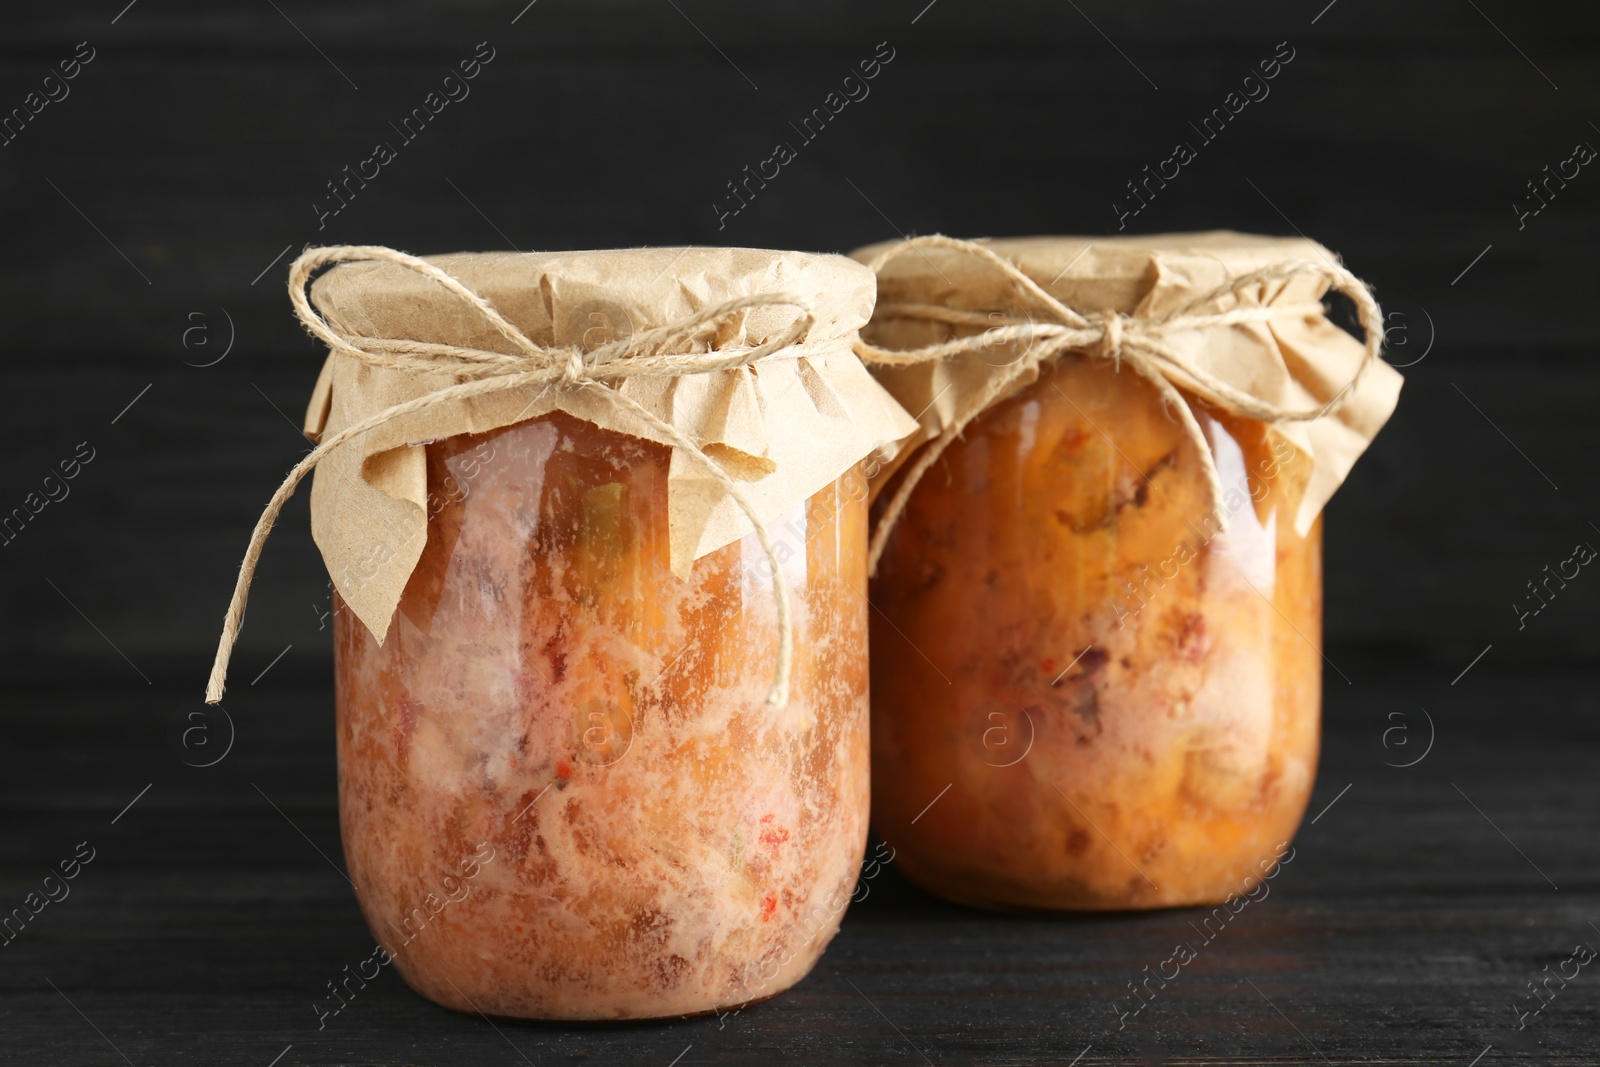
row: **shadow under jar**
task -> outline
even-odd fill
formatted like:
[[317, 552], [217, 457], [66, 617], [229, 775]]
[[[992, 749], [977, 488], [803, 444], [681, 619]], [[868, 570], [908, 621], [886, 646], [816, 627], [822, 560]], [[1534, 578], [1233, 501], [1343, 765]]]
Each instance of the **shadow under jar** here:
[[668, 448], [556, 413], [495, 431], [428, 445], [429, 522], [426, 546], [381, 647], [347, 609], [335, 612], [340, 815], [346, 858], [368, 924], [410, 986], [439, 1004], [490, 1015], [574, 1020], [667, 1017], [732, 1007], [776, 994], [805, 976], [835, 931], [860, 869], [867, 826], [868, 784], [864, 493], [845, 492], [850, 473], [772, 525], [797, 532], [782, 574], [794, 602], [795, 654], [791, 702], [780, 712], [762, 704], [774, 669], [775, 611], [767, 561], [753, 534], [697, 560], [686, 582], [670, 572], [667, 503]]
[[1260, 423], [1216, 412], [1188, 397], [1207, 436], [1225, 493], [1225, 533], [1193, 445], [1148, 383], [1105, 362], [1072, 356], [1041, 367], [1038, 381], [979, 417], [920, 480], [888, 542], [873, 588], [872, 648], [874, 819], [909, 878], [940, 896], [966, 904], [1019, 909], [1127, 909], [1217, 902], [1249, 888], [1300, 824], [1312, 786], [1319, 745], [1321, 581], [1321, 519], [1302, 538], [1292, 522], [1305, 482], [1305, 460]]

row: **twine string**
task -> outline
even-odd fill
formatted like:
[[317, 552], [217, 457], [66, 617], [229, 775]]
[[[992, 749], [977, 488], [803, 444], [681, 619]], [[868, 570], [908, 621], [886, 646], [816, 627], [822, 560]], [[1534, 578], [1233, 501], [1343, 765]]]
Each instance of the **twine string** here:
[[[874, 320], [899, 318], [928, 321], [959, 327], [988, 327], [979, 333], [913, 349], [887, 349], [862, 339], [855, 348], [865, 363], [904, 368], [1025, 342], [1023, 353], [992, 376], [955, 413], [944, 430], [924, 447], [901, 475], [873, 531], [869, 549], [869, 573], [875, 573], [890, 532], [903, 513], [917, 484], [955, 439], [982, 413], [1024, 387], [1041, 365], [1071, 352], [1111, 361], [1119, 371], [1124, 364], [1151, 384], [1194, 446], [1222, 529], [1227, 529], [1224, 489], [1205, 433], [1180, 387], [1232, 413], [1270, 424], [1315, 420], [1342, 408], [1380, 354], [1383, 336], [1382, 311], [1367, 285], [1340, 264], [1297, 259], [1282, 261], [1238, 276], [1168, 312], [1151, 316], [1074, 309], [1052, 296], [1016, 266], [983, 244], [930, 234], [898, 242], [877, 255], [869, 265], [879, 275], [890, 261], [921, 248], [947, 248], [986, 261], [1010, 283], [1016, 310], [1001, 313], [961, 310], [927, 303], [893, 302], [877, 305]], [[1265, 401], [1198, 367], [1167, 341], [1181, 333], [1296, 318], [1321, 317], [1326, 312], [1321, 303], [1237, 305], [1239, 296], [1255, 286], [1305, 275], [1317, 275], [1352, 301], [1364, 334], [1362, 358], [1351, 378], [1331, 400], [1318, 406], [1296, 410]], [[1237, 304], [1222, 311], [1208, 310], [1228, 300]]]
[[[792, 606], [770, 530], [738, 483], [696, 441], [607, 383], [633, 377], [659, 377], [706, 373], [752, 365], [802, 342], [815, 322], [812, 304], [788, 293], [752, 294], [703, 308], [668, 326], [646, 329], [587, 351], [577, 346], [553, 347], [536, 344], [481, 296], [452, 275], [424, 260], [384, 246], [332, 246], [307, 250], [290, 265], [289, 293], [296, 315], [307, 331], [330, 348], [368, 365], [408, 372], [455, 376], [459, 381], [372, 414], [323, 440], [293, 467], [270, 499], [253, 529], [225, 618], [206, 692], [206, 703], [217, 704], [223, 695], [228, 663], [241, 627], [250, 585], [267, 538], [282, 509], [306, 475], [337, 448], [399, 417], [476, 397], [540, 384], [592, 391], [691, 458], [720, 484], [750, 521], [771, 568], [777, 627], [777, 651], [766, 704], [777, 709], [787, 705], [793, 662]], [[510, 354], [461, 346], [403, 339], [363, 337], [336, 329], [311, 305], [306, 289], [313, 273], [329, 264], [370, 260], [394, 263], [429, 278], [474, 308], [517, 352]], [[753, 348], [696, 352], [675, 351], [750, 307], [796, 307], [801, 313], [781, 335]]]

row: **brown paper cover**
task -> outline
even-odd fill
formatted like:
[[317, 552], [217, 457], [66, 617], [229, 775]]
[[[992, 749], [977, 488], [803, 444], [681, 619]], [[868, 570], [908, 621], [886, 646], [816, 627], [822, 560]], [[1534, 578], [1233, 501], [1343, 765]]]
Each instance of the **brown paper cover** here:
[[[1247, 273], [1290, 260], [1337, 262], [1331, 251], [1310, 240], [1216, 231], [1200, 233], [1112, 237], [1034, 237], [979, 240], [1069, 307], [1085, 313], [1107, 311], [1147, 318], [1175, 310]], [[1163, 340], [1200, 368], [1262, 400], [1286, 409], [1317, 407], [1333, 399], [1355, 374], [1364, 354], [1362, 343], [1318, 313], [1167, 334]], [[1395, 408], [1403, 379], [1392, 367], [1376, 361], [1347, 400], [1332, 413], [1312, 421], [1275, 423], [1271, 428], [1311, 458], [1310, 479], [1296, 514], [1296, 529], [1303, 535]], [[998, 369], [1016, 359], [1021, 349], [1012, 344], [908, 367], [873, 367], [873, 373], [908, 412], [919, 412], [919, 427], [878, 474], [873, 485], [880, 488], [919, 444], [937, 437]], [[940, 305], [959, 310], [1015, 314], [1020, 308], [1012, 285], [992, 264], [944, 247], [914, 249], [886, 263], [879, 279], [879, 306], [902, 302]], [[1200, 315], [1238, 306], [1315, 304], [1327, 291], [1328, 282], [1314, 275], [1266, 283], [1193, 310]], [[885, 348], [916, 348], [978, 330], [907, 318], [876, 318], [862, 335]], [[894, 241], [856, 250], [854, 258], [868, 263]]]
[[[674, 377], [625, 377], [616, 385], [532, 386], [444, 404], [392, 419], [330, 454], [316, 469], [312, 498], [312, 533], [340, 595], [380, 642], [427, 539], [425, 443], [460, 434], [484, 432], [558, 410], [619, 432], [659, 441], [655, 433], [608, 401], [603, 392], [614, 387], [696, 442], [736, 479], [767, 522], [816, 493], [874, 450], [886, 459], [917, 425], [874, 380], [851, 348], [873, 305], [875, 281], [871, 271], [843, 257], [751, 249], [694, 247], [545, 253], [461, 253], [427, 258], [479, 294], [537, 344], [594, 349], [632, 333], [677, 322], [694, 312], [746, 294], [787, 293], [808, 304], [816, 320], [803, 341], [752, 366]], [[311, 302], [337, 331], [366, 337], [399, 338], [515, 354], [509, 343], [470, 306], [427, 278], [389, 262], [343, 263], [315, 279]], [[454, 376], [387, 369], [331, 351], [308, 408], [304, 431], [315, 440], [394, 405], [456, 383]], [[720, 484], [675, 447], [668, 482], [672, 568], [682, 577], [695, 560], [747, 534], [751, 523]], [[720, 350], [755, 346], [782, 334], [802, 312], [793, 306], [773, 305], [739, 311], [708, 347]]]

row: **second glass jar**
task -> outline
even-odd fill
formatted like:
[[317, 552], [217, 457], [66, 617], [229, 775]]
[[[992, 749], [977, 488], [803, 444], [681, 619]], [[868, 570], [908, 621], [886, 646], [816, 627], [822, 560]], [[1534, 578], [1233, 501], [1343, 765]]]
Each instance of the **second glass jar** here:
[[874, 821], [909, 878], [942, 897], [969, 904], [1018, 909], [1124, 909], [1218, 902], [1249, 889], [1297, 828], [1311, 791], [1320, 740], [1321, 520], [1301, 537], [1292, 522], [1305, 478], [1303, 458], [1262, 424], [1191, 405], [1206, 432], [1226, 495], [1214, 502], [1193, 445], [1148, 383], [1105, 362], [1072, 356], [1042, 367], [1039, 381], [979, 417], [920, 481], [889, 539], [873, 588], [872, 646]]

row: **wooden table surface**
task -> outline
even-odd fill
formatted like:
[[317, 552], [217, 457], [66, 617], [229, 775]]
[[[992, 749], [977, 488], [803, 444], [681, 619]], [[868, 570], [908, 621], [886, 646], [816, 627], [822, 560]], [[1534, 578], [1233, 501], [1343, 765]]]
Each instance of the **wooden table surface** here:
[[342, 873], [334, 790], [330, 687], [325, 677], [269, 676], [230, 705], [234, 744], [214, 767], [193, 767], [222, 753], [230, 725], [214, 718], [204, 747], [177, 743], [198, 704], [198, 682], [14, 690], [5, 708], [0, 904], [19, 907], [54, 864], [94, 849], [65, 898], [46, 905], [0, 953], [0, 1062], [31, 1065], [170, 1064], [243, 1065], [604, 1063], [688, 1067], [695, 1064], [1479, 1063], [1600, 1061], [1600, 968], [1582, 968], [1566, 985], [1552, 978], [1542, 1011], [1532, 1015], [1526, 984], [1559, 971], [1579, 946], [1600, 946], [1600, 870], [1593, 845], [1600, 828], [1593, 765], [1600, 735], [1590, 672], [1501, 672], [1480, 663], [1453, 685], [1438, 665], [1331, 652], [1350, 685], [1329, 671], [1324, 761], [1307, 820], [1268, 896], [1247, 906], [1143, 1011], [1118, 1021], [1133, 982], [1196, 936], [1201, 909], [1080, 917], [1000, 916], [945, 904], [919, 892], [890, 867], [876, 878], [813, 973], [790, 992], [735, 1016], [610, 1027], [491, 1022], [434, 1007], [386, 971], [319, 1031], [315, 1005], [345, 965], [366, 956], [372, 944]]

